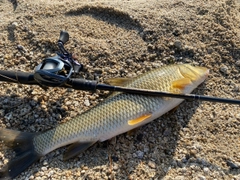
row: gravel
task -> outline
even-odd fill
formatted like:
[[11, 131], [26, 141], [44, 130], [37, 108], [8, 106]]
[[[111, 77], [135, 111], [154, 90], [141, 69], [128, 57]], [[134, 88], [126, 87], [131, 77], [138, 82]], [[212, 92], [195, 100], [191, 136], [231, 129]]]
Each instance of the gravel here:
[[[238, 1], [230, 0], [208, 1], [197, 0], [193, 1], [180, 0], [119, 1], [92, 1], [72, 0], [34, 1], [26, 0], [12, 1], [2, 0], [0, 6], [0, 70], [18, 70], [31, 73], [37, 65], [46, 57], [54, 55], [57, 48], [56, 43], [58, 39], [60, 30], [65, 29], [70, 33], [70, 40], [66, 45], [66, 49], [75, 54], [84, 66], [84, 70], [78, 76], [90, 79], [98, 78], [100, 82], [113, 77], [126, 77], [130, 78], [161, 66], [176, 63], [188, 63], [207, 67], [211, 72], [207, 81], [193, 92], [197, 94], [240, 99], [240, 37], [240, 9]], [[204, 102], [186, 102], [181, 104], [177, 109], [138, 129], [131, 135], [123, 134], [110, 141], [98, 143], [77, 157], [67, 161], [62, 161], [62, 154], [66, 148], [58, 149], [48, 154], [15, 179], [144, 179], [232, 179], [236, 180], [240, 179], [240, 133], [239, 128], [240, 124], [239, 105], [234, 105]], [[46, 90], [38, 86], [32, 86], [0, 82], [0, 127], [32, 132], [41, 132], [65, 122], [77, 115], [91, 108], [106, 98], [108, 92], [99, 91], [95, 93], [59, 88], [50, 88]], [[15, 154], [1, 145], [0, 152], [0, 168], [6, 164]]]

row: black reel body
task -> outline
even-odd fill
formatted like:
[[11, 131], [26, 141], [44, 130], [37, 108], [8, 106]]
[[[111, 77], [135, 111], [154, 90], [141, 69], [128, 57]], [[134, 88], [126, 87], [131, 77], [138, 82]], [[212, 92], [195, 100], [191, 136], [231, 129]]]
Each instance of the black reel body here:
[[64, 47], [64, 45], [69, 39], [69, 34], [65, 31], [61, 31], [60, 33], [60, 37], [58, 41], [58, 46], [60, 51], [56, 56], [47, 58], [35, 68], [34, 78], [40, 85], [45, 86], [50, 86], [54, 87], [64, 85], [68, 79], [72, 76], [73, 73], [79, 73], [80, 70], [82, 70], [83, 66], [75, 60], [73, 59], [72, 54], [67, 51]]
[[59, 56], [58, 55], [56, 56], [47, 58], [35, 68], [34, 79], [40, 84], [46, 86], [50, 86], [54, 87], [63, 85], [71, 76], [73, 72], [73, 68], [70, 62], [67, 61], [63, 59]]

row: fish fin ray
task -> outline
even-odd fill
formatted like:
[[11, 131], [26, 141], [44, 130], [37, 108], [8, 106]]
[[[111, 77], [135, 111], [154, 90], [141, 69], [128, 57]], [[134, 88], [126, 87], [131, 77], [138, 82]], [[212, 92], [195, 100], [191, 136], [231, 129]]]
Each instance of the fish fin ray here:
[[130, 136], [134, 136], [136, 134], [140, 127], [139, 127], [132, 129], [127, 132], [127, 135]]
[[177, 106], [170, 110], [169, 113], [172, 114], [170, 113], [175, 113], [179, 107], [179, 105], [177, 105]]
[[95, 143], [95, 141], [93, 142], [76, 142], [69, 146], [67, 150], [64, 154], [63, 157], [64, 160], [67, 160], [76, 156], [87, 149]]
[[0, 179], [11, 179], [17, 176], [31, 165], [38, 160], [41, 156], [35, 151], [33, 143], [33, 139], [35, 135], [34, 133], [30, 133], [17, 131], [8, 129], [0, 129], [0, 140], [8, 147], [12, 149], [16, 152], [16, 156], [11, 160], [9, 162], [0, 172]]
[[129, 82], [131, 79], [132, 78], [110, 78], [108, 79], [104, 82], [113, 86], [122, 86]]
[[134, 125], [138, 124], [152, 116], [152, 114], [144, 114], [138, 117], [139, 118], [132, 119], [128, 121], [128, 125]]
[[180, 79], [179, 79], [175, 81], [172, 82], [172, 87], [175, 88], [182, 90], [187, 86], [191, 84], [193, 82], [188, 78], [182, 78]]

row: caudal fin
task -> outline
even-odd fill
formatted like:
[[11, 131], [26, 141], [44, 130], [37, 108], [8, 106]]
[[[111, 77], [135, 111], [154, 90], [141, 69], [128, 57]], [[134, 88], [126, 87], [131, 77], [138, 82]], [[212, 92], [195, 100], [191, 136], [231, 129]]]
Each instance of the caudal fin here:
[[38, 160], [41, 156], [34, 150], [33, 139], [35, 135], [34, 133], [29, 133], [6, 129], [0, 129], [0, 141], [1, 141], [7, 146], [15, 151], [16, 155], [14, 159], [10, 160], [8, 164], [1, 170], [0, 171], [0, 179], [11, 179], [17, 176], [26, 169], [32, 164]]

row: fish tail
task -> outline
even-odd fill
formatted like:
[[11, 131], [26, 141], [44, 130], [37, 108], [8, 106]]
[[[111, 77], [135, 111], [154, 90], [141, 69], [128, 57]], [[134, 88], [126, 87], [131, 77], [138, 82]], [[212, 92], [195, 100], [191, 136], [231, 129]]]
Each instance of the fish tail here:
[[10, 160], [8, 164], [1, 170], [0, 171], [0, 179], [11, 179], [17, 176], [35, 162], [42, 156], [36, 152], [34, 148], [33, 140], [36, 134], [34, 133], [23, 132], [7, 129], [0, 129], [0, 141], [1, 141], [8, 147], [14, 150], [16, 154], [14, 159]]

